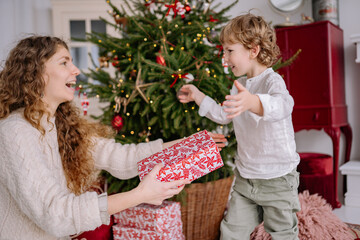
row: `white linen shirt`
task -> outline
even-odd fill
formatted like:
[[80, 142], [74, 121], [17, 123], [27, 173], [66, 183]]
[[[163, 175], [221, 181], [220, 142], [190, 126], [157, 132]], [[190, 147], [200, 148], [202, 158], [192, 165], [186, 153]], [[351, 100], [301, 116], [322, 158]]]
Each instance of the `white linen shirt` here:
[[[299, 155], [297, 154], [291, 115], [294, 106], [294, 102], [287, 89], [284, 81], [280, 75], [274, 72], [272, 68], [268, 68], [256, 77], [250, 78], [242, 77], [237, 80], [252, 94], [259, 96], [264, 112], [263, 116], [260, 116], [249, 111], [249, 110], [232, 119], [227, 119], [227, 114], [224, 110], [225, 106], [221, 106], [208, 96], [205, 97], [200, 105], [199, 112], [200, 116], [205, 116], [217, 123], [222, 124], [229, 124], [232, 120], [237, 142], [237, 155], [235, 158], [235, 164], [241, 176], [250, 179], [269, 179], [279, 177], [285, 175], [293, 170], [299, 163]], [[238, 91], [234, 84], [229, 94], [236, 95]]]

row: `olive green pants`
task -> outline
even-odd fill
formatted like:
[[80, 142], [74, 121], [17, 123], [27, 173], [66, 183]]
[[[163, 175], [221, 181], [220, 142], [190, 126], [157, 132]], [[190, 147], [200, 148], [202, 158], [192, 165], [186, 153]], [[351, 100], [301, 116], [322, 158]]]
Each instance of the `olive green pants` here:
[[263, 221], [265, 230], [271, 235], [273, 240], [289, 240], [298, 239], [298, 222], [296, 212], [300, 210], [300, 203], [298, 197], [299, 174], [295, 168], [292, 172], [284, 176], [272, 179], [245, 179], [240, 176], [238, 171], [234, 170], [236, 178], [229, 204], [229, 208], [226, 215], [222, 221], [220, 226], [222, 240], [248, 240], [255, 227]]

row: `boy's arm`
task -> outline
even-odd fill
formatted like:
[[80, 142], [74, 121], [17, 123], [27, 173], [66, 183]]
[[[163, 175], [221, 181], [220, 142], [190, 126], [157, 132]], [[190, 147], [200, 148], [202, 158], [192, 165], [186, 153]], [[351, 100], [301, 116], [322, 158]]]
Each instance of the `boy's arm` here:
[[178, 94], [179, 101], [182, 103], [187, 103], [193, 101], [195, 101], [198, 106], [200, 107], [199, 110], [199, 115], [201, 116], [205, 116], [211, 120], [219, 124], [227, 124], [231, 122], [231, 120], [226, 117], [226, 112], [224, 112], [223, 107], [222, 107], [211, 98], [207, 96], [198, 89], [198, 88], [191, 84], [187, 84], [189, 85], [184, 85], [180, 90]]

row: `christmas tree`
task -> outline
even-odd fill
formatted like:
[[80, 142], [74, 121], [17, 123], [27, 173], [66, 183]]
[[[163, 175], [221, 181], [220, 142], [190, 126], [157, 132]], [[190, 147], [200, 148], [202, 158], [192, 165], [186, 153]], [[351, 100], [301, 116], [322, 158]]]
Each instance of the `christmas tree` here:
[[[220, 10], [220, 4], [213, 6], [211, 0], [190, 1], [186, 0], [142, 0], [124, 1], [124, 6], [116, 6], [109, 0], [105, 2], [113, 9], [109, 13], [113, 18], [113, 22], [102, 20], [116, 29], [120, 37], [94, 32], [87, 34], [87, 40], [99, 46], [100, 51], [99, 66], [94, 66], [87, 75], [91, 79], [97, 80], [97, 84], [83, 83], [82, 86], [89, 96], [96, 96], [101, 101], [105, 101], [110, 103], [109, 107], [103, 109], [103, 115], [96, 117], [106, 124], [113, 126], [117, 132], [116, 141], [123, 143], [137, 143], [162, 138], [164, 142], [185, 137], [204, 129], [223, 133], [228, 139], [228, 146], [220, 152], [224, 162], [232, 162], [236, 149], [235, 139], [233, 134], [232, 125], [222, 126], [198, 115], [198, 108], [195, 103], [181, 104], [177, 98], [177, 94], [182, 85], [189, 83], [193, 84], [220, 103], [224, 101], [224, 97], [228, 94], [234, 78], [222, 61], [222, 47], [219, 41], [219, 33], [223, 25], [229, 21], [225, 13], [239, 1], [237, 0]], [[138, 177], [124, 181], [117, 180], [109, 174], [105, 174], [110, 182], [109, 192], [127, 191], [138, 185]], [[231, 168], [226, 163], [225, 166], [195, 181], [206, 182], [228, 177], [232, 174]], [[106, 67], [111, 64], [116, 70], [114, 74], [110, 74]]]

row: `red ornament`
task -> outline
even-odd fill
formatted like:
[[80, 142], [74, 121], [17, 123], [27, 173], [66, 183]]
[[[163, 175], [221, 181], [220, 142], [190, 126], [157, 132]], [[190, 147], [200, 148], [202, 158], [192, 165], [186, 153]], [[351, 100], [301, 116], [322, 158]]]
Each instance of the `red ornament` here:
[[120, 131], [123, 127], [124, 124], [123, 119], [120, 115], [115, 115], [112, 120], [111, 122], [112, 126], [115, 130]]
[[156, 62], [161, 65], [164, 66], [166, 66], [166, 63], [164, 57], [161, 55], [161, 52], [158, 53], [160, 53], [157, 57], [156, 55]]
[[191, 7], [188, 5], [187, 6], [186, 4], [185, 9], [188, 14], [191, 10]]
[[89, 104], [89, 100], [88, 100], [86, 92], [83, 93], [83, 98], [81, 100], [81, 104], [83, 108], [83, 113], [85, 117], [87, 114]]
[[119, 61], [115, 61], [111, 63], [113, 64], [112, 65], [115, 67], [117, 67], [119, 65]]

